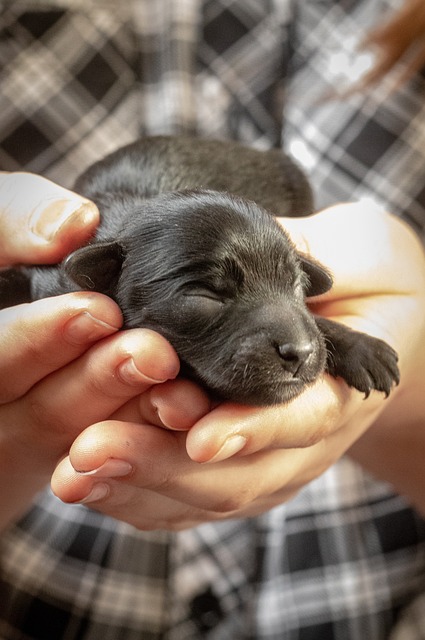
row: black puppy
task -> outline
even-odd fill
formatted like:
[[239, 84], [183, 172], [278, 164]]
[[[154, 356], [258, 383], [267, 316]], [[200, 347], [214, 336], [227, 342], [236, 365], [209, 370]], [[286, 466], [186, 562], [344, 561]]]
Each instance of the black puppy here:
[[161, 333], [173, 344], [182, 362], [182, 373], [200, 382], [214, 397], [258, 405], [287, 402], [314, 381], [325, 369], [334, 376], [342, 376], [348, 384], [368, 395], [373, 388], [388, 394], [399, 378], [396, 354], [386, 343], [321, 317], [314, 317], [306, 307], [305, 298], [326, 292], [333, 285], [330, 275], [319, 265], [297, 252], [288, 237], [269, 212], [289, 216], [308, 215], [313, 209], [310, 187], [300, 170], [278, 150], [259, 152], [234, 143], [184, 138], [160, 137], [143, 139], [116, 152], [89, 168], [76, 183], [75, 189], [98, 204], [103, 220], [92, 243], [74, 252], [59, 266], [10, 269], [0, 273], [0, 307], [80, 289], [100, 291], [115, 299], [123, 311], [126, 327], [149, 327]]

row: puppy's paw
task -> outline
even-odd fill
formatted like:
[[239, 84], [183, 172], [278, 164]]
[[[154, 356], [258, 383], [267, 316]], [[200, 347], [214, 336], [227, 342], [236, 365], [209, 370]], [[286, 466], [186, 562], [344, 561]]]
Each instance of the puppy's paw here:
[[388, 397], [394, 384], [398, 384], [400, 380], [398, 365], [398, 357], [395, 351], [384, 341], [362, 334], [358, 334], [357, 339], [345, 353], [333, 353], [331, 358], [332, 362], [328, 368], [331, 375], [343, 377], [348, 385], [355, 388], [364, 393], [367, 398], [372, 390], [376, 390], [382, 392]]
[[387, 398], [394, 385], [398, 385], [400, 378], [397, 353], [386, 342], [363, 333], [351, 330], [344, 326], [327, 320], [317, 322], [324, 333], [328, 350], [327, 370], [333, 377], [342, 377], [350, 387], [356, 388], [368, 397], [373, 390], [383, 392]]

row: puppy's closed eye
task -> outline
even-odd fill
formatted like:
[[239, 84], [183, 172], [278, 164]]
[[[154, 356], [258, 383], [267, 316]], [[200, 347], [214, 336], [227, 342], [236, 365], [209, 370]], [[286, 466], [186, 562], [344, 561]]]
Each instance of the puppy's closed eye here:
[[223, 292], [218, 292], [206, 287], [201, 288], [196, 288], [185, 291], [184, 297], [194, 304], [199, 305], [203, 305], [206, 311], [217, 312], [225, 303], [225, 301], [228, 296]]
[[211, 317], [218, 316], [226, 304], [229, 304], [241, 294], [244, 282], [244, 274], [242, 269], [236, 260], [228, 257], [220, 261], [218, 260], [209, 264], [202, 264], [201, 269], [198, 264], [196, 268], [201, 270], [204, 273], [205, 281], [197, 281], [187, 284], [183, 290], [184, 306], [185, 310]]
[[182, 303], [181, 310], [183, 314], [187, 314], [190, 319], [194, 322], [198, 320], [201, 322], [215, 322], [220, 316], [226, 303], [226, 299], [224, 295], [207, 288], [191, 288], [186, 290], [182, 295]]

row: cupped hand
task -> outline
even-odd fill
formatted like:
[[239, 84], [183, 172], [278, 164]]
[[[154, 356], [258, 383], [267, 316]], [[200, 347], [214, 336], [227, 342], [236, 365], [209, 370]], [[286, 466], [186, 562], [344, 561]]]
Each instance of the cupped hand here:
[[[36, 492], [49, 482], [52, 471], [82, 430], [94, 423], [107, 418], [130, 399], [163, 381], [177, 376], [180, 361], [167, 341], [152, 331], [142, 329], [129, 332], [119, 332], [123, 322], [121, 311], [112, 300], [100, 294], [80, 292], [0, 310], [0, 527], [26, 508]], [[2, 264], [29, 262], [46, 262], [63, 257], [69, 249], [91, 235], [98, 216], [96, 207], [81, 197], [37, 176], [26, 174], [0, 174], [0, 255]]]
[[[385, 411], [395, 420], [407, 421], [406, 400], [409, 396], [410, 415], [423, 414], [422, 391], [417, 380], [418, 369], [424, 366], [425, 262], [422, 248], [413, 233], [402, 222], [363, 203], [332, 208], [308, 219], [282, 220], [301, 250], [310, 253], [334, 272], [335, 286], [329, 294], [311, 303], [315, 311], [386, 340], [399, 352], [402, 382], [386, 401], [381, 394], [374, 393], [367, 399], [340, 380], [325, 376], [286, 406], [256, 408], [224, 403], [208, 411], [207, 399], [192, 385], [178, 381], [158, 386], [109, 420], [93, 424], [80, 434], [53, 475], [52, 486], [58, 496], [68, 502], [82, 501], [103, 512], [144, 529], [180, 529], [216, 519], [253, 516], [289, 499], [341, 457]], [[183, 417], [193, 398], [197, 398], [200, 419], [193, 413], [184, 425]], [[170, 402], [171, 389], [175, 400]]]
[[177, 375], [179, 367], [178, 358], [169, 343], [159, 335], [147, 329], [118, 332], [121, 322], [120, 311], [113, 302], [104, 296], [83, 293], [48, 299], [0, 311], [0, 439], [1, 475], [10, 490], [1, 496], [2, 516], [7, 515], [6, 500], [13, 510], [21, 504], [27, 494], [31, 495], [46, 483], [59, 459], [67, 453], [73, 441], [83, 429], [100, 420], [105, 419], [131, 398], [164, 381]]

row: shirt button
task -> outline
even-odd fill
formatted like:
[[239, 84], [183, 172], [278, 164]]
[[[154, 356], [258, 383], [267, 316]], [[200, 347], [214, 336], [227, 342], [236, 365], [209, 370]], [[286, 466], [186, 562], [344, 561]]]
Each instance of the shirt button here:
[[190, 616], [201, 632], [205, 632], [213, 628], [223, 619], [224, 615], [219, 601], [210, 588], [208, 590], [194, 598], [191, 605], [191, 611]]

